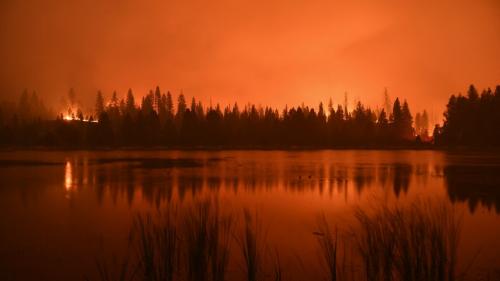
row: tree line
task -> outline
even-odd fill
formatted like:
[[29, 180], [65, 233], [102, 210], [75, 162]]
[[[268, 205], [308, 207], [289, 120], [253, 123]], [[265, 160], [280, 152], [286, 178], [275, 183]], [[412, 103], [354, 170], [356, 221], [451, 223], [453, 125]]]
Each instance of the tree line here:
[[471, 146], [475, 147], [496, 146], [500, 146], [500, 85], [497, 85], [494, 92], [489, 88], [482, 91], [480, 95], [478, 91], [474, 85], [470, 85], [465, 96], [461, 94], [451, 96], [446, 107], [443, 126], [436, 125], [433, 134], [435, 144], [443, 146]]
[[[70, 108], [54, 120], [52, 111], [47, 108], [36, 93], [30, 94], [25, 90], [17, 104], [0, 103], [0, 145], [7, 146], [99, 147], [151, 147], [155, 146], [170, 147], [258, 147], [266, 148], [287, 147], [382, 147], [405, 146], [432, 142], [437, 146], [479, 146], [486, 145], [495, 146], [500, 144], [500, 86], [496, 87], [494, 92], [490, 89], [484, 89], [480, 95], [474, 85], [470, 85], [466, 97], [460, 94], [450, 96], [442, 126], [436, 125], [432, 137], [428, 137], [429, 119], [427, 111], [419, 112], [413, 117], [408, 103], [397, 98], [391, 103], [386, 91], [384, 108], [380, 110], [373, 110], [359, 102], [350, 111], [346, 103], [336, 105], [330, 100], [326, 106], [321, 102], [316, 108], [303, 105], [279, 109], [248, 104], [241, 107], [237, 104], [223, 107], [218, 104], [205, 106], [194, 98], [188, 102], [182, 91], [176, 98], [169, 92], [163, 93], [158, 86], [137, 102], [131, 89], [120, 99], [115, 91], [107, 101], [101, 92], [97, 93], [93, 112], [85, 117], [80, 109]], [[74, 105], [75, 95], [71, 89], [69, 95], [70, 105]]]
[[[326, 106], [321, 102], [317, 108], [301, 105], [280, 110], [268, 106], [264, 107], [248, 104], [241, 107], [237, 104], [223, 107], [218, 104], [206, 107], [193, 97], [189, 103], [183, 93], [174, 98], [170, 92], [164, 93], [157, 87], [137, 102], [131, 89], [121, 100], [115, 91], [109, 100], [105, 100], [101, 92], [97, 92], [94, 115], [84, 116], [81, 110], [73, 111], [69, 109], [67, 115], [71, 116], [70, 120], [61, 113], [55, 121], [48, 121], [41, 114], [37, 117], [20, 115], [21, 109], [10, 116], [0, 113], [0, 127], [1, 141], [3, 145], [28, 145], [94, 147], [103, 146], [111, 147], [122, 146], [172, 146], [269, 147], [301, 146], [308, 147], [360, 146], [402, 145], [414, 142], [416, 134], [409, 104], [396, 98], [388, 113], [385, 108], [379, 111], [374, 110], [358, 102], [350, 112], [346, 103], [335, 106], [331, 100]], [[419, 113], [419, 135], [428, 135]]]

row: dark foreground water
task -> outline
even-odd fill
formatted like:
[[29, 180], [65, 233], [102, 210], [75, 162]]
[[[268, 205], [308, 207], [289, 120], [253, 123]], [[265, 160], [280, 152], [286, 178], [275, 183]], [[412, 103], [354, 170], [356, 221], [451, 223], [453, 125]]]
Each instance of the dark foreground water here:
[[322, 276], [319, 272], [317, 241], [312, 233], [317, 227], [317, 218], [321, 213], [341, 229], [352, 224], [355, 207], [368, 207], [386, 202], [404, 204], [429, 198], [451, 202], [462, 217], [462, 230], [459, 251], [459, 267], [464, 268], [473, 267], [477, 270], [500, 268], [500, 155], [453, 153], [430, 151], [201, 151], [49, 152], [0, 152], [0, 280], [83, 280], [84, 275], [96, 281], [96, 260], [112, 260], [127, 253], [129, 232], [134, 216], [147, 211], [155, 212], [169, 205], [185, 208], [200, 198], [216, 198], [224, 211], [240, 214], [246, 207], [260, 217], [266, 233], [266, 244], [279, 250], [285, 272], [294, 272], [289, 280]]

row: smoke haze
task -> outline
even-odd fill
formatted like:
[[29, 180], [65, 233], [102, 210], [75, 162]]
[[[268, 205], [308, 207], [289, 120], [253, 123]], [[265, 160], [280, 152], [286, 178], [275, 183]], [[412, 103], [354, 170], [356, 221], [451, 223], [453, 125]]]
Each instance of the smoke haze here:
[[284, 1], [190, 1], [122, 0], [118, 1], [76, 0], [72, 1], [34, 0], [17, 1], [3, 0], [0, 4], [0, 93], [3, 98], [16, 98], [24, 88], [35, 91], [55, 106], [71, 86], [83, 103], [92, 104], [97, 90], [101, 89], [108, 97], [114, 89], [123, 96], [130, 87], [139, 97], [157, 85], [176, 94], [182, 89], [188, 98], [194, 95], [207, 103], [210, 99], [226, 104], [250, 102], [274, 106], [295, 105], [302, 103], [313, 105], [332, 97], [335, 103], [342, 102], [345, 90], [352, 101], [360, 100], [374, 107], [382, 107], [384, 86], [388, 88], [390, 95], [407, 98], [414, 111], [426, 108], [440, 115], [450, 94], [466, 90], [467, 85], [474, 82], [479, 88], [492, 87], [500, 82], [500, 0], [456, 1]]

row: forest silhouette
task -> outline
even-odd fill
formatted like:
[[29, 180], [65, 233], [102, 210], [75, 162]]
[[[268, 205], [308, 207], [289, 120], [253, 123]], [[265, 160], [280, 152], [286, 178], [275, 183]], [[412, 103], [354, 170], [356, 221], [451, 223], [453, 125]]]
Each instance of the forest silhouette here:
[[[139, 106], [131, 89], [121, 100], [115, 91], [108, 102], [100, 91], [97, 94], [93, 113], [85, 116], [81, 110], [70, 108], [66, 114], [53, 114], [36, 94], [25, 91], [17, 104], [1, 103], [0, 108], [0, 145], [9, 147], [16, 146], [31, 146], [77, 148], [118, 147], [253, 147], [266, 148], [299, 147], [324, 148], [333, 147], [392, 147], [427, 146], [433, 143], [439, 146], [458, 145], [500, 145], [500, 86], [497, 86], [494, 93], [489, 89], [484, 90], [480, 96], [472, 84], [466, 95], [451, 96], [445, 113], [443, 126], [436, 125], [432, 137], [428, 135], [429, 119], [426, 111], [412, 115], [408, 103], [397, 98], [392, 103], [385, 92], [386, 104], [382, 110], [373, 110], [358, 101], [350, 112], [346, 103], [335, 106], [331, 100], [326, 106], [320, 103], [317, 109], [307, 106], [286, 107], [281, 111], [268, 106], [262, 107], [250, 104], [240, 107], [237, 103], [223, 108], [219, 104], [206, 107], [194, 98], [189, 103], [182, 93], [175, 98], [170, 92], [164, 93], [157, 87], [142, 98]], [[74, 92], [70, 89], [69, 98], [74, 99]]]
[[449, 145], [476, 146], [480, 147], [485, 146], [496, 146], [500, 145], [500, 85], [497, 85], [494, 92], [489, 88], [482, 91], [480, 95], [474, 85], [470, 85], [466, 96], [459, 94], [458, 96], [452, 95], [449, 100], [444, 116], [444, 123], [442, 127], [436, 126], [433, 133], [436, 145]]

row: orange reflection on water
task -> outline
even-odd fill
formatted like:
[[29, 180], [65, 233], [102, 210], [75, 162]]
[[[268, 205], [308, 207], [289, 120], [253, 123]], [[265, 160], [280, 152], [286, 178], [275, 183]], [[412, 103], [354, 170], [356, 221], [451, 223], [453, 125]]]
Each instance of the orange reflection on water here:
[[[288, 275], [309, 280], [322, 278], [320, 270], [316, 270], [318, 251], [316, 238], [312, 233], [317, 227], [318, 215], [324, 214], [332, 224], [348, 232], [356, 223], [353, 211], [360, 207], [368, 209], [382, 203], [410, 204], [417, 199], [448, 200], [464, 211], [463, 231], [459, 253], [465, 263], [481, 249], [479, 264], [498, 261], [500, 198], [495, 188], [500, 179], [499, 173], [500, 157], [456, 155], [437, 151], [343, 151], [151, 151], [45, 152], [47, 160], [57, 157], [64, 166], [35, 166], [22, 169], [0, 168], [2, 178], [11, 188], [0, 188], [1, 205], [12, 219], [0, 220], [0, 229], [11, 227], [14, 221], [19, 227], [17, 232], [0, 232], [0, 245], [4, 240], [7, 259], [0, 262], [23, 280], [32, 280], [39, 276], [47, 276], [58, 270], [59, 278], [50, 280], [71, 280], [77, 271], [92, 275], [96, 257], [101, 257], [103, 250], [95, 245], [105, 245], [106, 251], [126, 254], [129, 243], [129, 233], [134, 217], [139, 213], [154, 213], [170, 206], [186, 211], [195, 201], [213, 198], [220, 202], [221, 212], [233, 213], [235, 219], [240, 220], [245, 209], [258, 213], [266, 230], [266, 241], [280, 253]], [[56, 192], [40, 192], [40, 190], [52, 190], [54, 179], [57, 186]], [[59, 256], [55, 252], [67, 257], [62, 268]], [[23, 253], [38, 248], [36, 253], [27, 257]], [[25, 180], [28, 168], [32, 174], [29, 181]], [[299, 251], [301, 266], [296, 264]], [[475, 184], [470, 189], [471, 179]], [[42, 242], [38, 237], [47, 237]]]
[[72, 165], [70, 161], [66, 161], [65, 168], [64, 186], [66, 191], [71, 191], [71, 190], [73, 186], [73, 178]]

